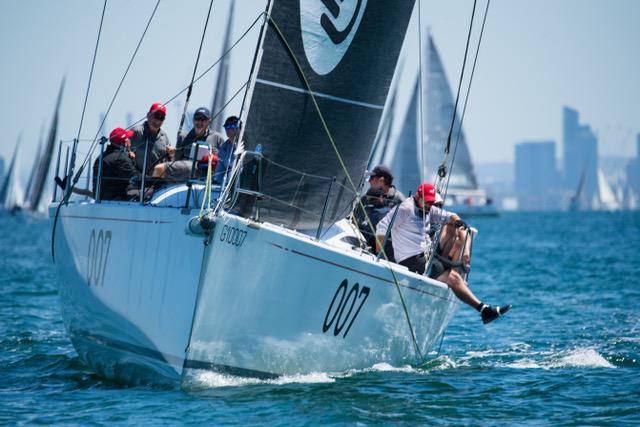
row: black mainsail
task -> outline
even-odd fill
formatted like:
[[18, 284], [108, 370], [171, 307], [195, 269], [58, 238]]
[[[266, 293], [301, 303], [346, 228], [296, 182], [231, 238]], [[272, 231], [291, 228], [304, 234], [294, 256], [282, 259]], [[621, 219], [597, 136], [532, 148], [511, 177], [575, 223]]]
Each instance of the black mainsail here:
[[[267, 28], [255, 84], [252, 89], [245, 132], [245, 145], [250, 150], [260, 143], [269, 162], [265, 167], [259, 190], [264, 194], [259, 203], [261, 220], [306, 230], [316, 228], [333, 178], [339, 183], [345, 182], [345, 173], [311, 98], [312, 92], [345, 166], [356, 185], [365, 170], [415, 0], [381, 1], [354, 0], [350, 1], [325, 0], [313, 2], [274, 0], [270, 21]], [[326, 223], [332, 223], [348, 214], [354, 196], [352, 188], [346, 189], [334, 184], [328, 199]], [[303, 176], [290, 170], [302, 171]]]
[[59, 116], [59, 111], [65, 82], [63, 78], [59, 91], [53, 118], [45, 147], [42, 153], [33, 184], [33, 189], [31, 192], [31, 198], [29, 208], [32, 211], [37, 211], [41, 201], [50, 167], [54, 149], [57, 132]]

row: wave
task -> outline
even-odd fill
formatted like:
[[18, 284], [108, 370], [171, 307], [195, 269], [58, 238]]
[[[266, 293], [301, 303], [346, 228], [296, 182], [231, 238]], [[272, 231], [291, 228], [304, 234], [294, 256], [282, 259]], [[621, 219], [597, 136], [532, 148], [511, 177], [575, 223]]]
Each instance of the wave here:
[[611, 363], [593, 348], [576, 348], [578, 349], [565, 350], [558, 353], [544, 354], [540, 360], [526, 358], [518, 359], [503, 366], [516, 369], [547, 369], [570, 368], [615, 368], [616, 366]]

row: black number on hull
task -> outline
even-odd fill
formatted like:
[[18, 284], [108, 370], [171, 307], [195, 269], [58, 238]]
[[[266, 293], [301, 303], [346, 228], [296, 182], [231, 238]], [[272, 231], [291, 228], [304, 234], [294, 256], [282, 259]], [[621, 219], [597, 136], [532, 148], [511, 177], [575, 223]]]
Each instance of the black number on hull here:
[[[350, 320], [346, 329], [343, 335], [343, 339], [346, 337], [361, 309], [370, 293], [370, 288], [363, 286], [361, 289], [359, 283], [355, 283], [347, 294], [348, 282], [345, 278], [338, 287], [332, 299], [324, 319], [322, 331], [325, 333], [334, 325], [333, 335], [337, 336], [341, 333], [346, 324]], [[358, 299], [360, 303], [353, 316], [351, 315]], [[340, 299], [334, 310], [334, 307], [339, 294]], [[345, 315], [345, 309], [348, 305], [349, 307]], [[329, 320], [330, 314], [332, 318]]]
[[88, 285], [103, 286], [112, 233], [110, 230], [100, 230], [97, 234], [95, 229], [93, 229], [90, 236], [88, 248], [87, 282]]

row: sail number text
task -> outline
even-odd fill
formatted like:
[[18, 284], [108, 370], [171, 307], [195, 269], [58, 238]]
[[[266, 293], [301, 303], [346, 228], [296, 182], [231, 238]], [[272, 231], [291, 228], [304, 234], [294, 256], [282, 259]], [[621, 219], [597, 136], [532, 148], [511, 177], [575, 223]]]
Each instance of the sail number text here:
[[[358, 283], [353, 284], [347, 293], [348, 281], [346, 279], [341, 282], [336, 291], [326, 313], [322, 329], [324, 334], [333, 327], [333, 332], [334, 336], [338, 336], [344, 329], [343, 339], [346, 338], [349, 331], [360, 311], [370, 293], [370, 288], [365, 286], [360, 287]], [[358, 302], [357, 309], [353, 312]]]
[[98, 230], [92, 229], [89, 240], [88, 250], [87, 277], [87, 282], [88, 286], [103, 286], [105, 273], [112, 235], [111, 230]]
[[239, 247], [242, 246], [247, 235], [247, 231], [242, 230], [238, 228], [224, 225], [220, 234], [220, 241]]

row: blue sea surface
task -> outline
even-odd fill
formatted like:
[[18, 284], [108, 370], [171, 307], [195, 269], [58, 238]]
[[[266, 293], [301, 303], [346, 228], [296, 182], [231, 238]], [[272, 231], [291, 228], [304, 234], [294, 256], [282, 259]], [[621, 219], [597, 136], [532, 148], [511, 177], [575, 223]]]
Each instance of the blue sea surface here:
[[268, 381], [204, 374], [182, 390], [147, 386], [129, 387], [100, 378], [82, 364], [66, 336], [61, 317], [54, 267], [51, 259], [49, 221], [22, 215], [0, 214], [0, 424], [215, 425], [234, 424], [303, 425], [336, 424], [521, 425], [640, 425], [640, 213], [567, 213], [505, 214], [499, 218], [470, 220], [480, 230], [474, 250], [471, 286], [481, 299], [489, 303], [513, 303], [513, 309], [506, 316], [485, 327], [476, 311], [461, 306], [447, 331], [439, 354], [422, 366], [376, 365], [361, 371], [319, 373]]

